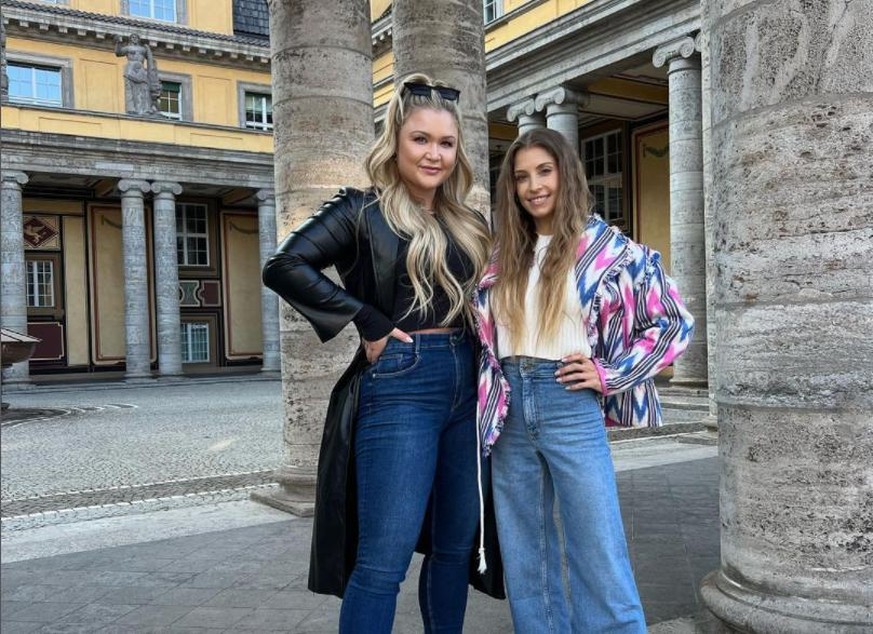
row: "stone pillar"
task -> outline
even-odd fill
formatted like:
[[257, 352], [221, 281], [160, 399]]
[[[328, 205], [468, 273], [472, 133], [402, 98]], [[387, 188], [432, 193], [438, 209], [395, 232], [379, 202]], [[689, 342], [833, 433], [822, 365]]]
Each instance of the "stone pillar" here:
[[721, 568], [705, 579], [701, 591], [704, 603], [731, 631], [813, 633], [873, 632], [873, 337], [873, 284], [869, 269], [873, 231], [873, 83], [870, 71], [873, 47], [873, 2], [749, 0], [740, 4], [704, 0], [702, 8], [711, 48], [713, 216], [716, 254], [715, 342], [718, 365], [716, 392], [719, 419]]
[[[2, 203], [0, 203], [0, 326], [14, 330], [27, 335], [27, 307], [22, 206], [22, 188], [29, 180], [27, 175], [20, 171], [3, 170], [0, 174], [2, 181]], [[3, 371], [3, 381], [8, 384], [29, 382], [29, 363], [25, 361], [13, 365]]]
[[[283, 238], [344, 185], [363, 186], [368, 183], [362, 163], [373, 141], [372, 46], [368, 0], [275, 0], [269, 3], [274, 117], [274, 183], [278, 238]], [[314, 506], [317, 459], [330, 391], [360, 344], [356, 330], [351, 326], [326, 345], [320, 344], [310, 325], [283, 302], [280, 319], [280, 340], [285, 417], [284, 436], [285, 459], [276, 476], [282, 486], [266, 494], [252, 496], [261, 501], [296, 514], [311, 514]], [[342, 28], [325, 27], [342, 24]]]
[[174, 182], [154, 182], [150, 188], [154, 195], [153, 204], [155, 252], [155, 273], [157, 308], [157, 334], [159, 374], [162, 377], [176, 377], [182, 375], [179, 292], [176, 208], [175, 199], [182, 191], [181, 185]]
[[713, 184], [712, 161], [711, 120], [711, 59], [708, 34], [702, 31], [695, 38], [695, 48], [700, 53], [701, 61], [702, 129], [703, 189], [704, 193], [705, 267], [707, 362], [709, 412], [704, 422], [710, 431], [717, 431], [717, 409], [715, 397], [715, 377], [718, 368], [715, 357], [714, 298], [715, 269], [714, 228], [714, 219], [712, 213], [712, 196]]
[[[261, 285], [261, 312], [263, 349], [262, 372], [280, 372], [279, 321], [279, 309], [278, 296], [265, 286]], [[261, 270], [269, 257], [275, 252], [277, 245], [276, 218], [275, 209], [275, 195], [273, 189], [262, 189], [256, 192], [256, 197], [258, 201], [258, 215], [260, 250]]]
[[695, 335], [685, 354], [675, 362], [672, 383], [680, 385], [706, 387], [708, 380], [706, 297], [706, 272], [703, 177], [702, 100], [700, 60], [692, 37], [684, 37], [666, 44], [655, 51], [653, 61], [656, 68], [668, 63], [669, 105], [670, 182], [671, 274], [677, 282], [682, 296], [695, 319]]
[[507, 110], [507, 120], [511, 123], [517, 121], [518, 137], [530, 130], [545, 127], [545, 117], [543, 113], [536, 110], [535, 102], [534, 98], [526, 98], [511, 105]]
[[543, 93], [538, 94], [535, 100], [535, 108], [539, 111], [545, 110], [546, 126], [561, 133], [567, 140], [579, 155], [578, 108], [587, 101], [587, 96], [579, 93], [563, 86], [559, 86]]
[[118, 184], [122, 202], [122, 229], [124, 276], [126, 368], [125, 379], [132, 380], [150, 378], [150, 341], [149, 300], [144, 203], [144, 194], [151, 190], [147, 181], [123, 179]]
[[466, 203], [485, 214], [490, 213], [489, 131], [488, 126], [485, 63], [483, 6], [482, 2], [448, 2], [444, 0], [394, 0], [392, 5], [393, 33], [394, 76], [399, 79], [413, 72], [422, 72], [461, 90], [459, 105], [461, 111], [465, 148], [473, 170], [474, 184]]

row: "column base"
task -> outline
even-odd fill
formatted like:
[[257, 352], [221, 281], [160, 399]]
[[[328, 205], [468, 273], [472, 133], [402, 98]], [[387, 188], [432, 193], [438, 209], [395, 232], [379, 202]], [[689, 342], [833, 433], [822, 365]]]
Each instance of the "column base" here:
[[153, 383], [155, 379], [152, 375], [144, 375], [136, 374], [134, 375], [125, 375], [124, 382], [128, 384], [149, 384]]
[[869, 607], [835, 602], [819, 601], [797, 597], [767, 594], [746, 587], [726, 577], [721, 569], [706, 575], [701, 584], [701, 597], [704, 604], [722, 624], [725, 632], [765, 634], [775, 634], [789, 632], [793, 634], [819, 634], [826, 632], [849, 634], [860, 634], [873, 631], [873, 615]]
[[314, 516], [316, 487], [316, 470], [290, 466], [282, 466], [274, 474], [279, 483], [279, 487], [264, 491], [256, 491], [251, 494], [251, 499], [288, 513], [301, 517], [309, 517]]

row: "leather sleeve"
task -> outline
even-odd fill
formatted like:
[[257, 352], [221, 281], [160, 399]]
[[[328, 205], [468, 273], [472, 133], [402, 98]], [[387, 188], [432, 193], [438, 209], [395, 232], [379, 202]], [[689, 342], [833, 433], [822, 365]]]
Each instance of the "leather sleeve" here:
[[316, 213], [297, 228], [280, 244], [276, 253], [266, 261], [262, 276], [263, 282], [293, 307], [310, 322], [322, 342], [332, 339], [350, 322], [364, 305], [362, 301], [348, 292], [321, 271], [336, 264], [340, 270], [346, 270], [357, 254], [357, 233], [358, 217], [363, 201], [361, 192], [345, 188], [320, 207]]

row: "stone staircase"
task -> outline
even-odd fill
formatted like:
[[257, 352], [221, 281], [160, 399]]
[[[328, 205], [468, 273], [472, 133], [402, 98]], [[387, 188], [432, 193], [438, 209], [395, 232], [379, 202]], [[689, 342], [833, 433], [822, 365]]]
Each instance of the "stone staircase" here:
[[707, 389], [676, 387], [665, 384], [658, 384], [658, 390], [661, 400], [664, 422], [661, 427], [655, 428], [609, 429], [610, 441], [626, 440], [659, 436], [681, 436], [680, 441], [702, 444], [717, 444], [717, 427], [709, 415], [709, 402]]

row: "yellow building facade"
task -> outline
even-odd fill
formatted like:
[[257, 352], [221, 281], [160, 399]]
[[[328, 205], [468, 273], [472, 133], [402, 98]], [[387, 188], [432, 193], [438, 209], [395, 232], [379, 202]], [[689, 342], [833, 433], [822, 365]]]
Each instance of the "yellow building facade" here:
[[[260, 289], [259, 268], [275, 244], [268, 19], [264, 0], [3, 0], [7, 86], [2, 111], [4, 206], [18, 211], [22, 243], [3, 246], [6, 252], [22, 249], [23, 257], [4, 260], [5, 271], [15, 272], [20, 284], [3, 295], [3, 326], [26, 330], [43, 340], [29, 367], [17, 369], [18, 377], [55, 372], [123, 370], [128, 378], [178, 374], [243, 364], [279, 370], [276, 299]], [[693, 34], [699, 20], [694, 0], [599, 2], [591, 0], [483, 0], [492, 176], [512, 138], [530, 126], [558, 127], [578, 145], [601, 216], [662, 253], [668, 265], [672, 248], [668, 65], [654, 63], [658, 48]], [[392, 15], [389, 0], [371, 1], [375, 120], [382, 119], [393, 86]], [[20, 231], [10, 217], [3, 227]]]

